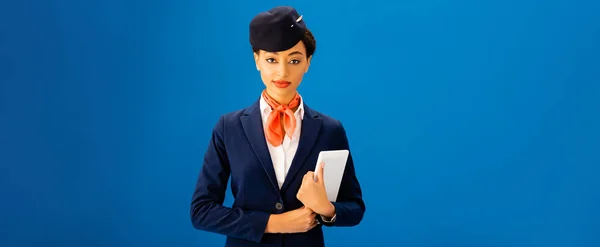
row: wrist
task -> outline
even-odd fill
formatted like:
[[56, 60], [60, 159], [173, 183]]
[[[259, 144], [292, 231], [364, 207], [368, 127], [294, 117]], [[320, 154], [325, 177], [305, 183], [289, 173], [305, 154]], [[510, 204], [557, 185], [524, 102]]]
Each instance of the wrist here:
[[280, 215], [275, 214], [271, 214], [269, 218], [266, 226], [265, 233], [278, 233], [280, 230], [280, 223], [279, 225], [280, 219]]
[[319, 214], [323, 216], [328, 218], [332, 218], [335, 214], [336, 212], [335, 207], [332, 203], [328, 201], [323, 208], [324, 208]]

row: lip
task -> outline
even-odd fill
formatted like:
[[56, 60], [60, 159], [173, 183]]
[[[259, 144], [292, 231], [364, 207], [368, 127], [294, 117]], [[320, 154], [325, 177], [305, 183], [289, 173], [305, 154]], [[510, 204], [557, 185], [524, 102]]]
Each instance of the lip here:
[[277, 81], [273, 81], [273, 85], [274, 83], [276, 87], [281, 88], [285, 88], [289, 86], [290, 84], [291, 86], [291, 82], [283, 80], [279, 80]]

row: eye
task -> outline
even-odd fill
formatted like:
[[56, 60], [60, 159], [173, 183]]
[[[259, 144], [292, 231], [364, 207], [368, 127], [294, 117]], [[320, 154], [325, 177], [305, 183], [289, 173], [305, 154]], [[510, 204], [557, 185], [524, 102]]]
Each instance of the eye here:
[[272, 58], [268, 58], [265, 60], [269, 63], [273, 63], [276, 61]]
[[300, 62], [300, 60], [294, 59], [290, 61], [290, 63], [295, 64], [299, 64]]

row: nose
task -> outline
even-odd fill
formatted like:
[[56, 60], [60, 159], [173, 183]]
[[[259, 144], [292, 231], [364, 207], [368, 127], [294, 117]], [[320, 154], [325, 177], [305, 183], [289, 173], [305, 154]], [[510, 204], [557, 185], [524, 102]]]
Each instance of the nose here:
[[279, 68], [278, 72], [279, 76], [283, 76], [284, 77], [288, 75], [288, 64], [286, 63], [281, 63], [279, 67]]

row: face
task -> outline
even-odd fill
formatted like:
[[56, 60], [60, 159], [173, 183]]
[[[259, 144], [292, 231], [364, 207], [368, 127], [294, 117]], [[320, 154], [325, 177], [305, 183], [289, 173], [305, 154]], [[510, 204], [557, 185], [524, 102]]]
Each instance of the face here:
[[302, 41], [297, 44], [288, 50], [276, 52], [267, 52], [260, 49], [259, 54], [254, 54], [255, 63], [260, 73], [263, 83], [265, 84], [267, 93], [276, 100], [282, 103], [288, 103], [280, 101], [289, 101], [296, 95], [298, 86], [299, 86], [305, 73], [308, 72], [311, 58], [307, 58], [306, 53], [306, 49]]

